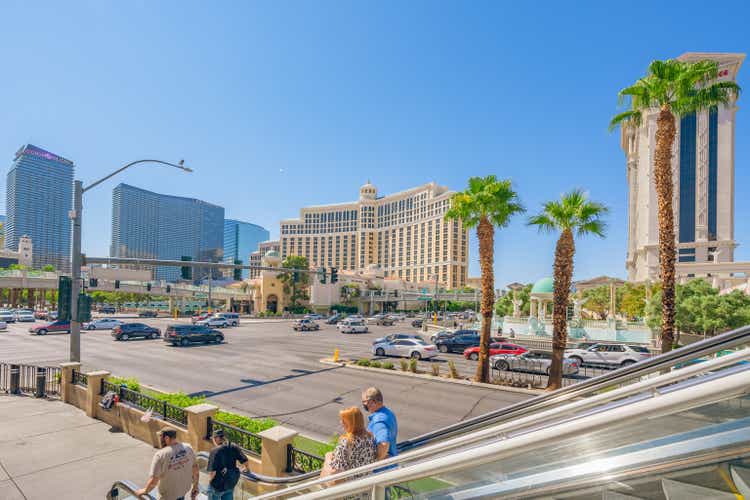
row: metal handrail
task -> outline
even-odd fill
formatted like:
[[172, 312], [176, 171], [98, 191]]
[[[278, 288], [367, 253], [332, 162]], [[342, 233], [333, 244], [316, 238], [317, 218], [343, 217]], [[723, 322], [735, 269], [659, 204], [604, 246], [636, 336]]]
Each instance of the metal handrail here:
[[[509, 421], [543, 410], [560, 405], [577, 398], [592, 394], [617, 384], [670, 368], [679, 363], [689, 361], [722, 350], [750, 343], [750, 326], [745, 326], [695, 343], [614, 371], [600, 375], [579, 383], [469, 419], [436, 430], [399, 443], [398, 448], [400, 453], [440, 440], [469, 432], [478, 428]], [[283, 478], [283, 482], [275, 481], [274, 484], [294, 484], [307, 479], [308, 474]]]
[[[242, 471], [241, 474], [243, 478], [256, 482], [260, 482], [270, 484], [287, 484], [288, 477], [281, 477], [269, 476], [249, 471]], [[309, 473], [293, 476], [293, 478], [302, 480], [314, 478], [320, 475], [320, 471], [314, 471]], [[209, 452], [199, 452], [196, 457], [200, 460], [206, 460], [206, 465], [209, 458]]]
[[[712, 373], [719, 369], [728, 367], [750, 359], [750, 348], [738, 352], [678, 370], [588, 398], [577, 400], [568, 404], [478, 430], [469, 436], [459, 436], [408, 452], [401, 455], [337, 474], [334, 479], [340, 482], [347, 479], [390, 466], [404, 466], [404, 462], [425, 458], [431, 458], [455, 448], [465, 448], [474, 444], [496, 439], [500, 436], [506, 438], [530, 432], [561, 423], [564, 419], [571, 420], [570, 413], [587, 415], [607, 410], [616, 405], [641, 400], [654, 394], [658, 387], [667, 387], [658, 392], [662, 394], [694, 385], [694, 381], [701, 383], [716, 379], [734, 371], [735, 366], [724, 372]], [[331, 479], [327, 479], [311, 483], [290, 487], [289, 491], [294, 492]], [[710, 375], [691, 378], [706, 373]], [[598, 406], [595, 410], [581, 413]], [[737, 368], [747, 369], [739, 364]], [[639, 394], [646, 395], [639, 399]], [[608, 403], [612, 404], [601, 407]]]
[[[303, 498], [338, 498], [365, 491], [372, 491], [377, 499], [388, 486], [425, 477], [479, 466], [511, 456], [521, 450], [528, 452], [545, 446], [550, 442], [579, 435], [582, 430], [591, 431], [600, 430], [619, 423], [682, 410], [696, 404], [705, 405], [747, 393], [750, 388], [750, 369], [724, 376], [721, 390], [717, 390], [716, 384], [705, 383], [685, 389], [664, 394], [653, 394], [649, 398], [603, 412], [587, 415], [577, 420], [567, 421], [533, 432], [489, 443], [406, 467], [364, 477], [348, 483], [335, 485], [323, 491], [310, 492]], [[332, 474], [327, 480], [336, 481], [338, 476]], [[290, 493], [298, 489], [289, 489], [283, 493]], [[257, 498], [271, 498], [266, 495]]]
[[135, 494], [140, 488], [132, 482], [128, 480], [120, 480], [114, 482], [106, 496], [107, 500], [117, 500], [122, 497], [118, 494], [112, 494], [121, 488], [131, 495], [141, 500], [157, 500], [155, 497], [147, 493], [139, 496]]

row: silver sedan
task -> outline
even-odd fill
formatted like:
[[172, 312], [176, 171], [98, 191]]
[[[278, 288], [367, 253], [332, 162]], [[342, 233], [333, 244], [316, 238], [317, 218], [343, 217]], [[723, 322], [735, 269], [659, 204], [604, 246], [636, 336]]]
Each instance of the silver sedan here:
[[435, 345], [430, 344], [418, 339], [394, 339], [396, 340], [381, 342], [373, 345], [372, 350], [373, 354], [380, 356], [391, 356], [408, 357], [416, 359], [428, 359], [438, 355], [438, 351]]
[[[519, 355], [503, 354], [495, 355], [490, 358], [491, 366], [501, 371], [510, 370], [523, 371], [527, 372], [549, 374], [552, 358], [552, 354], [545, 351], [529, 351]], [[563, 375], [573, 375], [579, 372], [579, 366], [576, 361], [565, 357], [563, 360]]]

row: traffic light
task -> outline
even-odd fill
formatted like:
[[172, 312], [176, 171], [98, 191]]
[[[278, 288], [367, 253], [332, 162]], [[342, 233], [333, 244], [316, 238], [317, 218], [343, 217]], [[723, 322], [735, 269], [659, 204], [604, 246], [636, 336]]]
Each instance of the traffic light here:
[[166, 285], [166, 292], [167, 294], [171, 293], [171, 285]]
[[72, 286], [72, 279], [67, 276], [60, 276], [58, 283], [58, 319], [60, 320], [67, 321], [71, 319], [71, 308]]
[[150, 292], [152, 288], [152, 285], [149, 281], [146, 285], [146, 290]]
[[91, 321], [91, 306], [92, 300], [90, 296], [82, 293], [78, 297], [78, 302], [77, 317], [76, 321], [82, 323]]
[[331, 276], [331, 282], [332, 284], [337, 282], [338, 280], [338, 270], [336, 267], [332, 267], [330, 270]]
[[294, 283], [298, 283], [300, 281], [300, 277], [299, 272], [295, 271], [294, 273], [293, 271], [293, 281]]
[[[181, 269], [181, 278], [185, 280], [191, 280], [192, 278], [192, 267], [188, 266], [182, 266]], [[193, 260], [191, 256], [183, 256], [182, 255], [181, 260], [182, 261], [188, 262]]]
[[318, 274], [319, 280], [321, 284], [326, 284], [326, 271], [325, 267], [320, 267], [318, 270]]
[[115, 280], [114, 284], [114, 288], [117, 289], [121, 288], [120, 287], [120, 280]]
[[[234, 281], [241, 281], [242, 279], [242, 269], [240, 268], [235, 268], [233, 271], [233, 277]], [[236, 265], [242, 265], [244, 261], [235, 258], [234, 263]]]
[[90, 278], [89, 281], [89, 287], [92, 288], [97, 288], [98, 286], [98, 279], [96, 278]]

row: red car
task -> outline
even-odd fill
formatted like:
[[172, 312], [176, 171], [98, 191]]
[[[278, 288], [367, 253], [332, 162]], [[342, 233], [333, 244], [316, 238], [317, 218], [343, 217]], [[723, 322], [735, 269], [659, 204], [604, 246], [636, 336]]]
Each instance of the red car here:
[[50, 332], [70, 333], [70, 321], [56, 321], [43, 325], [32, 327], [28, 331], [37, 335], [45, 335]]
[[[490, 356], [501, 354], [507, 354], [518, 355], [527, 352], [526, 348], [519, 345], [508, 343], [500, 343], [492, 342], [489, 350]], [[471, 347], [464, 350], [463, 354], [466, 359], [478, 360], [480, 347], [476, 346], [475, 347]]]
[[198, 321], [200, 321], [204, 320], [208, 318], [213, 315], [212, 314], [207, 312], [199, 315], [192, 316], [191, 319], [192, 324], [194, 324]]

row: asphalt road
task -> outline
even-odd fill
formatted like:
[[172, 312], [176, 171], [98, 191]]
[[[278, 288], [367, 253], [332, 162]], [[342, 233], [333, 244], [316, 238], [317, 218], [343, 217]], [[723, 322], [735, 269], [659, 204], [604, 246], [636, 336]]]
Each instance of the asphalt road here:
[[[184, 348], [171, 346], [160, 340], [114, 341], [107, 329], [82, 334], [82, 357], [85, 370], [106, 369], [118, 376], [136, 377], [143, 383], [163, 390], [205, 395], [222, 408], [251, 416], [269, 416], [311, 437], [325, 439], [339, 431], [338, 411], [346, 407], [361, 405], [360, 392], [373, 384], [383, 391], [387, 405], [395, 411], [399, 420], [399, 439], [406, 439], [437, 428], [525, 400], [531, 396], [513, 392], [450, 384], [383, 373], [367, 372], [321, 364], [319, 359], [331, 356], [337, 346], [342, 357], [370, 357], [372, 340], [387, 333], [416, 331], [411, 326], [371, 327], [370, 334], [342, 335], [334, 327], [324, 325], [321, 331], [301, 334], [293, 331], [289, 321], [263, 321], [243, 320], [242, 326], [224, 330], [226, 342], [219, 345], [197, 345]], [[58, 363], [67, 360], [69, 334], [29, 335], [30, 323], [16, 323], [0, 334], [0, 361], [24, 363]], [[445, 358], [454, 359], [462, 372], [472, 374], [475, 362], [463, 360], [462, 355], [440, 355], [436, 361], [446, 368]], [[148, 319], [142, 321], [163, 330], [173, 319]], [[429, 362], [422, 361], [423, 369], [429, 371]]]

